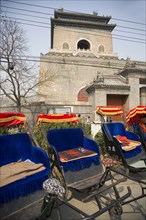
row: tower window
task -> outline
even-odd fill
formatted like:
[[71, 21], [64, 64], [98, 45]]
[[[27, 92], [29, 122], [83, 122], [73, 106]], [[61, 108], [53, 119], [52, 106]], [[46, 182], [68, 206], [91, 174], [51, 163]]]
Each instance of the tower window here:
[[103, 45], [100, 45], [98, 49], [99, 52], [104, 52], [105, 50]]
[[63, 43], [63, 49], [69, 49], [69, 47], [68, 43]]
[[90, 48], [90, 43], [88, 41], [84, 40], [80, 40], [77, 45], [77, 49], [82, 49], [89, 50]]

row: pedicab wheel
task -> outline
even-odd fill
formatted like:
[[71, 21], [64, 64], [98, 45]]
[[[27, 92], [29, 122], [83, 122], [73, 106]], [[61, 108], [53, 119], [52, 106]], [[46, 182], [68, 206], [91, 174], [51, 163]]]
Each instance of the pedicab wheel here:
[[119, 204], [117, 204], [117, 205], [113, 207], [110, 209], [109, 208], [109, 213], [111, 220], [121, 220], [121, 216], [123, 212], [122, 206]]

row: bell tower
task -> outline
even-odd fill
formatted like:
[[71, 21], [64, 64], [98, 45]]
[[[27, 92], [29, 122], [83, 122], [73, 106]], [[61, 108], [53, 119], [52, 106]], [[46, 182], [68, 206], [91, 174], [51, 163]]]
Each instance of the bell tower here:
[[54, 18], [51, 19], [51, 49], [56, 50], [61, 50], [66, 52], [70, 52], [74, 53], [80, 51], [86, 51], [91, 52], [97, 56], [103, 54], [107, 55], [112, 54], [113, 54], [112, 37], [112, 33], [113, 29], [117, 26], [114, 24], [109, 24], [109, 22], [111, 18], [110, 16], [99, 16], [95, 13], [92, 15], [80, 13], [75, 13], [65, 12], [62, 10], [56, 10], [58, 11], [54, 11]]

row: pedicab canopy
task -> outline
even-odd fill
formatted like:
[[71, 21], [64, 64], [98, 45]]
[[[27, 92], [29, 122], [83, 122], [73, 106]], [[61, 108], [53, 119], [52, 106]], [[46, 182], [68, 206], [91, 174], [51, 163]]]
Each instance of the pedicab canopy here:
[[65, 122], [66, 123], [71, 122], [78, 123], [78, 117], [74, 114], [39, 114], [37, 120], [37, 125], [38, 125], [43, 122], [44, 123], [61, 123]]
[[96, 113], [100, 112], [102, 115], [107, 116], [115, 116], [119, 115], [122, 116], [123, 112], [121, 108], [116, 106], [97, 106], [96, 109]]
[[0, 127], [5, 126], [9, 126], [7, 127], [17, 125], [24, 124], [26, 123], [26, 119], [24, 114], [16, 112], [1, 112], [0, 115]]
[[139, 124], [141, 123], [141, 119], [142, 117], [146, 117], [146, 106], [138, 106], [136, 107], [129, 111], [130, 112], [126, 114], [126, 122], [128, 126], [132, 126], [134, 124]]

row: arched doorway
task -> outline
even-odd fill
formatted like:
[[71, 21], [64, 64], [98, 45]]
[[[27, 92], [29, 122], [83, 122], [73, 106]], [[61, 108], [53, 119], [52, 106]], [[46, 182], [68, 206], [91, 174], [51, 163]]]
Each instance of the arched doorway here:
[[82, 88], [78, 93], [77, 98], [78, 101], [83, 102], [88, 102], [88, 93], [86, 92], [86, 88]]

